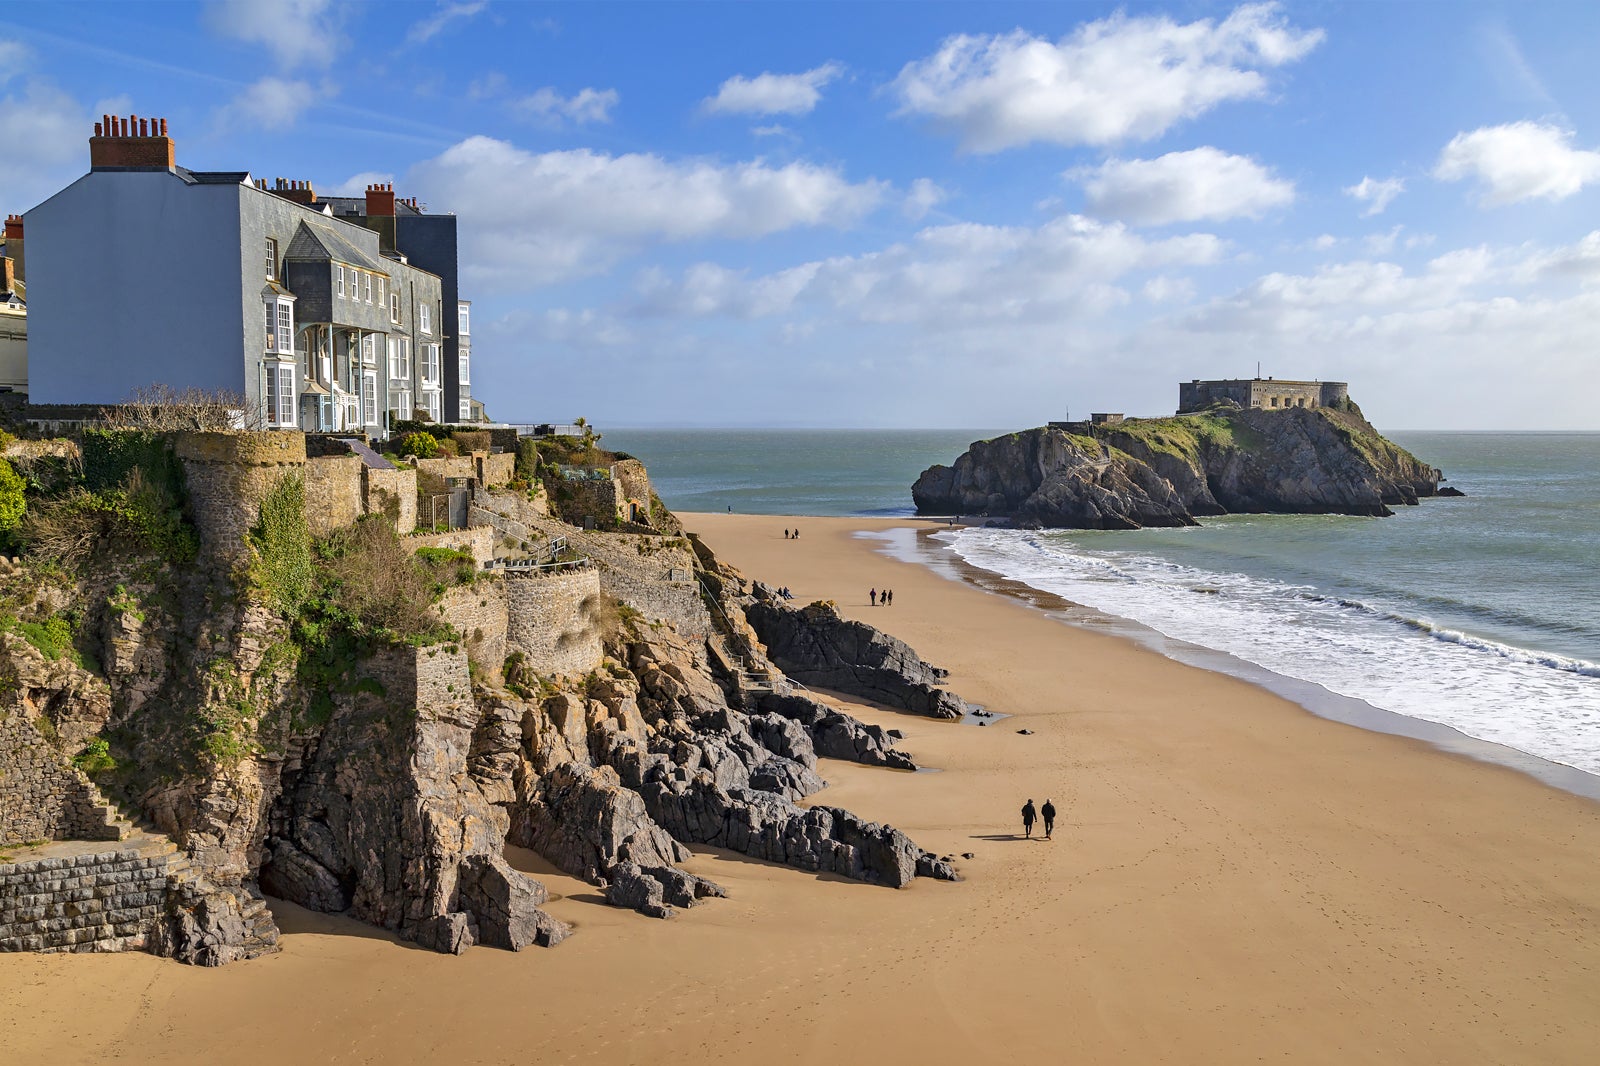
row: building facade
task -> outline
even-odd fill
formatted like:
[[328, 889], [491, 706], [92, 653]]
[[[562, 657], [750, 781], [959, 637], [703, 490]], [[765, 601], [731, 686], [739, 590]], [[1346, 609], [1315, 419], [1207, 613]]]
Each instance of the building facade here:
[[12, 215], [7, 217], [0, 243], [0, 392], [26, 392], [28, 387], [27, 344], [27, 319], [25, 277], [25, 264], [23, 258], [23, 218]]
[[1230, 402], [1243, 408], [1280, 409], [1295, 407], [1337, 406], [1348, 399], [1348, 384], [1342, 382], [1297, 381], [1258, 377], [1251, 379], [1204, 380], [1197, 379], [1181, 384], [1177, 414], [1193, 413], [1219, 402]]
[[443, 279], [384, 243], [380, 219], [394, 216], [393, 188], [372, 185], [359, 222], [337, 216], [306, 182], [253, 180], [246, 172], [194, 172], [178, 166], [164, 120], [107, 117], [94, 128], [89, 173], [26, 214], [32, 294], [30, 401], [37, 404], [114, 403], [153, 383], [239, 393], [270, 427], [384, 435], [395, 420], [417, 417], [454, 421], [456, 368], [446, 366], [446, 345], [455, 328], [455, 300], [445, 298]]
[[455, 308], [456, 317], [442, 335], [439, 392], [442, 399], [439, 413], [432, 416], [437, 420], [447, 422], [471, 420], [469, 302], [460, 299], [457, 220], [453, 214], [430, 214], [414, 199], [396, 199], [392, 185], [370, 186], [365, 198], [327, 197], [320, 201], [333, 216], [375, 230], [380, 236], [380, 243], [386, 254], [396, 255], [412, 265], [439, 276], [443, 303], [447, 309]]

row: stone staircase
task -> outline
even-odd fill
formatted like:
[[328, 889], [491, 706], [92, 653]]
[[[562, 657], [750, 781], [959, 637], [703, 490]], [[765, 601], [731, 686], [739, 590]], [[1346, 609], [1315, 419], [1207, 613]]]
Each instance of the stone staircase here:
[[51, 842], [30, 847], [8, 848], [0, 867], [0, 951], [101, 952], [157, 949], [161, 923], [204, 909], [211, 912], [237, 910], [243, 922], [242, 938], [224, 946], [231, 958], [254, 958], [277, 950], [279, 932], [265, 900], [240, 887], [215, 885], [166, 834], [127, 815], [120, 807], [90, 783], [85, 836], [90, 839]]

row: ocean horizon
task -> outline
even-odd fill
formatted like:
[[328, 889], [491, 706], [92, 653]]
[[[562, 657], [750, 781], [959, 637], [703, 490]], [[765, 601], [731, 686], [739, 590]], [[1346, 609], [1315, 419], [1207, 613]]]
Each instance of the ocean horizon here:
[[[1198, 527], [1128, 531], [1011, 530], [973, 527], [935, 535], [962, 562], [1320, 691], [1600, 776], [1600, 573], [1600, 433], [1545, 431], [1388, 433], [1424, 461], [1439, 467], [1465, 497], [1427, 499], [1384, 520], [1343, 516], [1235, 515], [1204, 519]], [[663, 500], [674, 510], [783, 515], [910, 517], [912, 481], [931, 463], [950, 463], [972, 442], [1004, 430], [631, 430], [607, 430], [604, 443], [643, 459]]]

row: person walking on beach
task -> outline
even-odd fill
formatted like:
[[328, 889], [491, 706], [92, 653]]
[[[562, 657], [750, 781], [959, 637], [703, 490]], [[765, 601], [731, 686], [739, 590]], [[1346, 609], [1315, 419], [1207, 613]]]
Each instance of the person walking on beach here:
[[884, 601], [885, 605], [892, 605], [892, 601], [893, 595], [892, 590], [886, 590], [884, 594]]
[[1047, 798], [1040, 811], [1043, 821], [1046, 841], [1052, 839], [1056, 810], [1051, 801]]
[[1025, 838], [1030, 838], [1036, 818], [1036, 811], [1032, 800], [1029, 797], [1021, 811], [1025, 833]]
[[874, 588], [869, 591], [869, 603], [872, 607], [877, 605], [877, 590]]

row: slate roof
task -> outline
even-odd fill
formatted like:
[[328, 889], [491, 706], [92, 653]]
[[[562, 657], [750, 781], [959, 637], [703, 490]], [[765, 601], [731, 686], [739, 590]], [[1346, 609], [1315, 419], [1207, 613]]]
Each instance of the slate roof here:
[[288, 246], [284, 256], [285, 260], [328, 260], [341, 262], [388, 276], [389, 272], [387, 268], [374, 260], [358, 247], [331, 228], [312, 224], [302, 221]]

